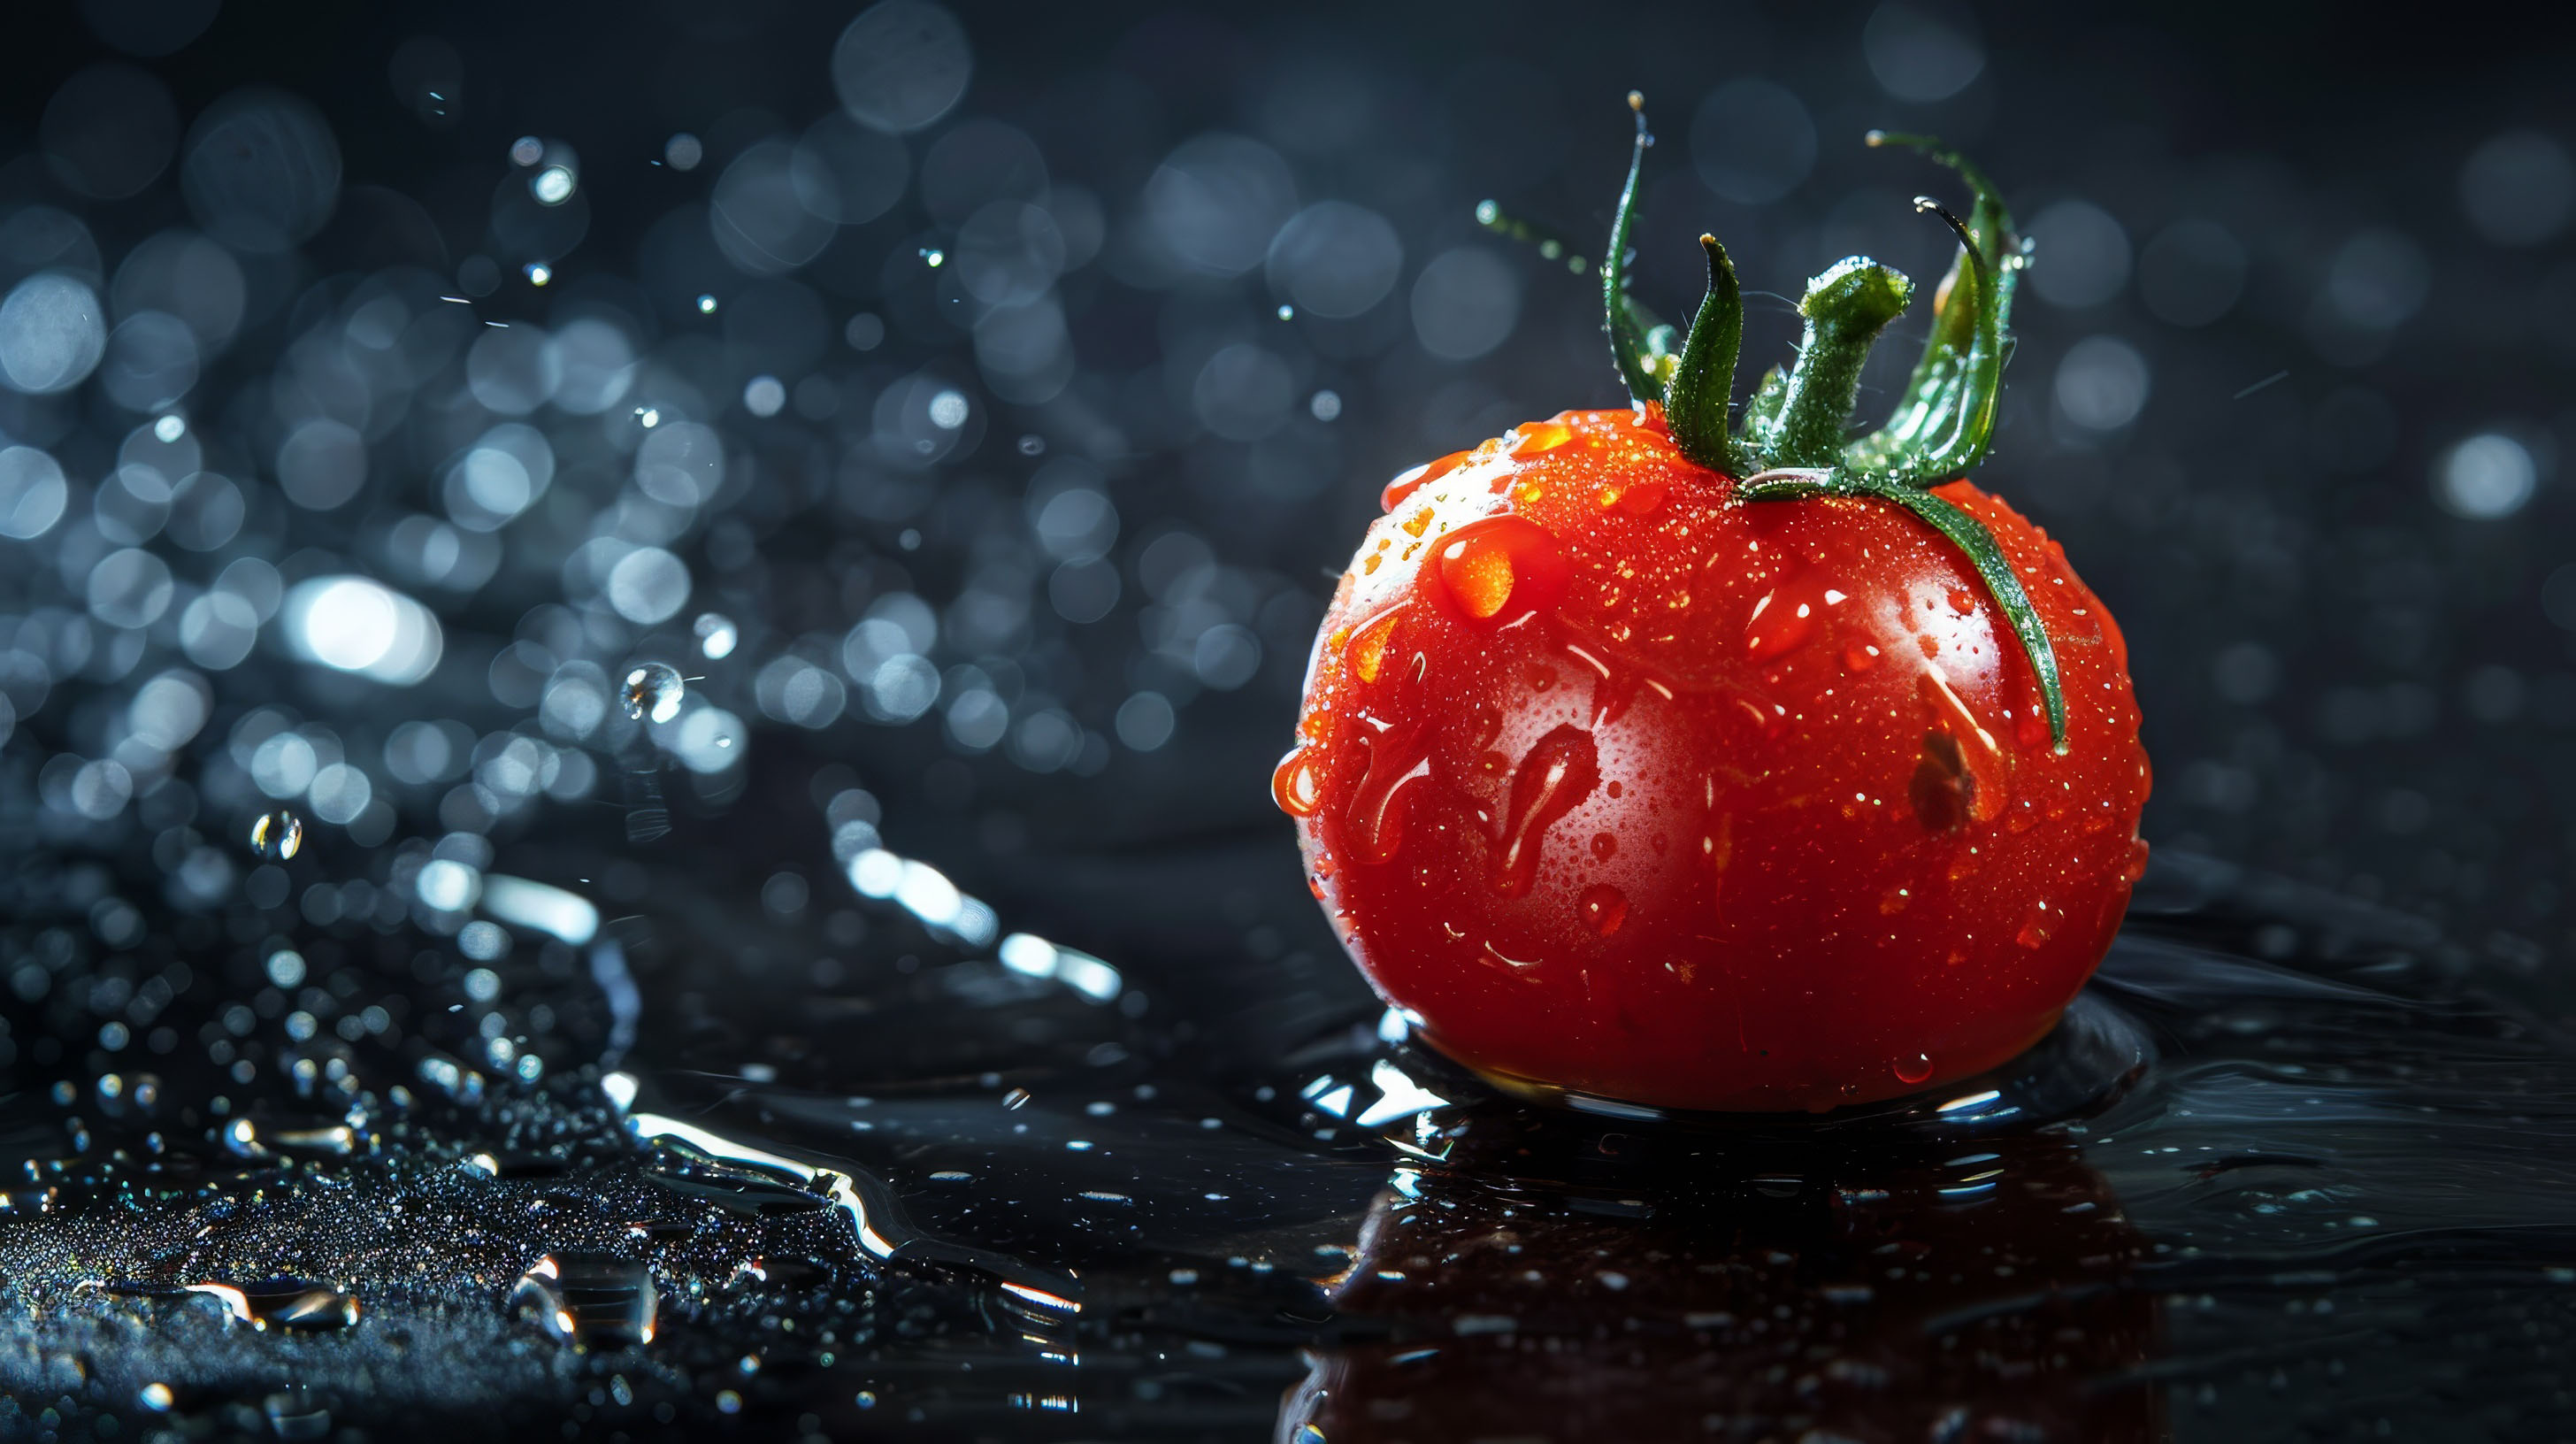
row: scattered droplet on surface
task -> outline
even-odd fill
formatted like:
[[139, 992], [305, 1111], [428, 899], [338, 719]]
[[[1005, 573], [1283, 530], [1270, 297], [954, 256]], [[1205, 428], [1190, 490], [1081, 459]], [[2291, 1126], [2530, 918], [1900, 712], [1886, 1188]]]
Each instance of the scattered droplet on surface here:
[[219, 1302], [234, 1319], [263, 1330], [327, 1331], [357, 1325], [362, 1313], [360, 1301], [354, 1295], [327, 1285], [291, 1278], [279, 1278], [239, 1285], [211, 1282], [182, 1285], [182, 1292]]
[[686, 692], [685, 682], [675, 669], [664, 663], [649, 662], [637, 665], [626, 674], [620, 689], [620, 696], [627, 715], [632, 719], [666, 724], [677, 716]]
[[532, 1319], [560, 1342], [579, 1348], [615, 1348], [651, 1343], [655, 1330], [658, 1296], [647, 1265], [611, 1255], [570, 1251], [545, 1255], [520, 1276], [510, 1295], [511, 1307]]
[[263, 814], [252, 823], [249, 834], [250, 847], [261, 857], [275, 861], [293, 859], [301, 848], [303, 829], [302, 821], [294, 812], [282, 809]]
[[320, 1439], [329, 1435], [332, 1424], [331, 1411], [317, 1399], [309, 1388], [295, 1386], [268, 1394], [264, 1399], [262, 1408], [273, 1432], [279, 1439], [295, 1441]]
[[1911, 1056], [1897, 1059], [1892, 1066], [1893, 1074], [1899, 1081], [1909, 1085], [1920, 1084], [1927, 1080], [1933, 1072], [1933, 1064], [1927, 1055], [1918, 1053]]

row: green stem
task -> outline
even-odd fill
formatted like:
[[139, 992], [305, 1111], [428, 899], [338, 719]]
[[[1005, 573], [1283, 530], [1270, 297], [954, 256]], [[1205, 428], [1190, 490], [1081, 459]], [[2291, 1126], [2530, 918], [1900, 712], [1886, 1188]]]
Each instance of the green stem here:
[[1728, 475], [1741, 475], [1746, 468], [1729, 433], [1729, 413], [1743, 325], [1739, 285], [1729, 257], [1714, 236], [1703, 234], [1700, 239], [1709, 264], [1709, 288], [1693, 321], [1667, 390], [1666, 413], [1668, 426], [1678, 448], [1695, 463]]
[[1989, 528], [1963, 508], [1900, 477], [1825, 467], [1772, 470], [1746, 479], [1734, 489], [1736, 499], [1747, 502], [1802, 499], [1821, 496], [1870, 497], [1893, 502], [1925, 521], [1965, 554], [2016, 635], [2033, 670], [2049, 722], [2054, 750], [2062, 755], [2068, 751], [2067, 712], [2062, 676], [2052, 643], [2028, 595]]
[[1636, 118], [1631, 163], [1617, 209], [1602, 269], [1606, 329], [1615, 363], [1634, 403], [1664, 400], [1665, 388], [1650, 349], [1649, 337], [1654, 328], [1629, 298], [1632, 228], [1638, 203], [1643, 160], [1652, 140], [1643, 111], [1643, 96], [1633, 90], [1627, 98]]
[[1909, 303], [1913, 285], [1901, 272], [1859, 256], [1838, 263], [1813, 280], [1798, 309], [1807, 321], [1800, 356], [1790, 374], [1765, 462], [1774, 466], [1829, 466], [1840, 456], [1863, 365], [1880, 332]]

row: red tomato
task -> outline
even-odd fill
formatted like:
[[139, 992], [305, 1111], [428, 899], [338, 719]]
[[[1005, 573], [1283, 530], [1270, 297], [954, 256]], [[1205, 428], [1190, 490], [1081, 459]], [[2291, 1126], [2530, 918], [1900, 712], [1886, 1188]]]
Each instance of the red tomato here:
[[1742, 502], [1733, 480], [1682, 455], [1655, 404], [1633, 411], [1567, 412], [1398, 478], [1337, 591], [1313, 652], [1296, 746], [1273, 779], [1278, 804], [1296, 818], [1313, 889], [1363, 973], [1443, 1053], [1503, 1083], [1689, 1109], [1814, 1110], [1905, 1093], [2001, 1063], [2045, 1034], [2106, 951], [2147, 851], [2135, 831], [2150, 782], [2119, 629], [2051, 540], [2007, 506], [1962, 479], [1934, 489], [1989, 530], [2053, 642], [2067, 707], [2065, 750], [2055, 749], [2032, 663], [1966, 554], [1908, 509], [1864, 496]]

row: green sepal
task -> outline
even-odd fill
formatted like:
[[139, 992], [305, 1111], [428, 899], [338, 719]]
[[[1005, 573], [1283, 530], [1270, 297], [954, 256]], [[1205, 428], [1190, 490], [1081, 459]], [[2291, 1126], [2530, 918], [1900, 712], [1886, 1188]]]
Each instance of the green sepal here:
[[1669, 430], [1682, 454], [1700, 465], [1731, 476], [1743, 475], [1748, 467], [1728, 431], [1733, 382], [1741, 345], [1743, 314], [1738, 279], [1724, 248], [1712, 235], [1700, 236], [1709, 266], [1709, 285], [1667, 385], [1666, 414]]
[[[1856, 470], [1889, 470], [1902, 465], [1920, 481], [1946, 480], [1981, 459], [1991, 434], [2002, 368], [2012, 349], [2007, 332], [2013, 295], [2027, 248], [2012, 237], [2010, 218], [1994, 185], [1967, 159], [1930, 137], [1872, 131], [1867, 138], [1869, 145], [1905, 145], [1960, 174], [1975, 197], [1968, 222], [1940, 212], [1960, 235], [1961, 248], [1937, 296], [1934, 322], [1923, 354], [1884, 428], [1845, 447], [1842, 460]], [[1918, 209], [1940, 209], [1928, 200], [1917, 199]]]
[[1804, 499], [1823, 496], [1880, 498], [1902, 506], [1933, 527], [1966, 555], [2020, 642], [2039, 685], [2049, 723], [2054, 750], [2061, 755], [2068, 751], [2067, 710], [2060, 669], [2052, 644], [2033, 604], [1990, 530], [1972, 514], [1905, 477], [1835, 468], [1763, 473], [1740, 482], [1732, 495], [1744, 502]]
[[1659, 363], [1671, 352], [1668, 338], [1659, 351], [1652, 337], [1657, 323], [1630, 298], [1631, 234], [1639, 199], [1643, 159], [1652, 139], [1647, 127], [1641, 94], [1630, 92], [1629, 103], [1637, 118], [1631, 163], [1614, 218], [1608, 248], [1602, 264], [1605, 322], [1615, 364], [1634, 404], [1664, 401], [1666, 368]]
[[1900, 272], [1864, 257], [1847, 257], [1813, 279], [1798, 306], [1806, 324], [1799, 355], [1787, 379], [1785, 392], [1761, 460], [1767, 466], [1829, 466], [1840, 456], [1863, 365], [1882, 330], [1911, 302], [1912, 282]]

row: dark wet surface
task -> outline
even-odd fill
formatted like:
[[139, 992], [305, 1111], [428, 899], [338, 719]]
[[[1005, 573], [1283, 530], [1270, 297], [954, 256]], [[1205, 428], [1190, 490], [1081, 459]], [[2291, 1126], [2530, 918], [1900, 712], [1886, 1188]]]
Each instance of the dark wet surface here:
[[2556, 1399], [2576, 1294], [2576, 1230], [2565, 1213], [2576, 1062], [2560, 1032], [2449, 977], [2410, 922], [2186, 857], [2158, 864], [2118, 947], [2057, 1034], [2013, 1067], [1895, 1104], [1812, 1118], [1662, 1118], [1606, 1101], [1544, 1111], [1498, 1097], [1360, 1014], [1281, 1053], [1242, 1052], [1215, 1009], [1158, 1005], [1144, 970], [1037, 976], [1027, 936], [991, 955], [938, 943], [894, 906], [870, 910], [867, 945], [779, 953], [841, 960], [829, 986], [782, 965], [745, 977], [721, 907], [673, 875], [578, 956], [557, 941], [499, 970], [504, 1016], [550, 1011], [540, 1083], [507, 1082], [437, 1046], [446, 988], [389, 986], [365, 937], [340, 965], [425, 1024], [408, 1048], [242, 1040], [256, 1076], [237, 1085], [186, 1053], [8, 1099], [9, 1215], [0, 1256], [21, 1319], [1, 1366], [23, 1411], [142, 1422], [147, 1387], [167, 1389], [169, 1425], [245, 1428], [285, 1389], [371, 1434], [408, 1437], [501, 1418], [534, 1438], [563, 1417], [644, 1437], [739, 1425], [942, 1438], [1298, 1438], [1646, 1437], [1686, 1426], [1715, 1437], [2244, 1438], [2389, 1421], [2397, 1437], [2506, 1437]]

